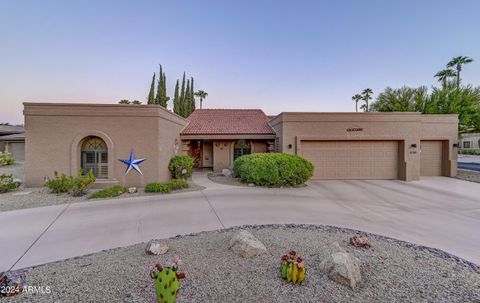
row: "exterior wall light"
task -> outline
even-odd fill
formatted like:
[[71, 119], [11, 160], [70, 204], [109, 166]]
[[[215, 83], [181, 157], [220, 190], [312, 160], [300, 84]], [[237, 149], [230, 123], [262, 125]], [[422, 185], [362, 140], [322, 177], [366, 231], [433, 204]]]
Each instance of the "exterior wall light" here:
[[410, 147], [412, 148], [416, 148], [417, 146], [417, 144], [411, 144]]
[[288, 144], [288, 148], [291, 149], [292, 148], [292, 144]]
[[454, 148], [458, 148], [459, 146], [459, 144], [458, 143], [454, 143], [453, 146]]

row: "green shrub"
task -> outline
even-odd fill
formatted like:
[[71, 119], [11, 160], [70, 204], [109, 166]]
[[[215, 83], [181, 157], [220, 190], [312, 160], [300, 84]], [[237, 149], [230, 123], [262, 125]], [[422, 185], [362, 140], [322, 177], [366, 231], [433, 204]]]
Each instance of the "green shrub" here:
[[188, 188], [189, 184], [184, 180], [180, 179], [175, 179], [171, 181], [166, 183], [151, 183], [146, 185], [144, 189], [145, 192], [152, 192], [169, 193], [174, 190], [178, 190]]
[[75, 177], [64, 175], [66, 174], [59, 174], [56, 170], [54, 173], [54, 178], [51, 179], [45, 182], [45, 187], [49, 188], [52, 193], [65, 193], [71, 191], [72, 196], [80, 196], [86, 193], [87, 186], [94, 183], [96, 179], [91, 170], [87, 175], [83, 175], [83, 171], [81, 168], [78, 173]]
[[127, 191], [127, 187], [122, 186], [118, 185], [114, 185], [116, 186], [109, 187], [95, 192], [91, 194], [88, 198], [89, 199], [103, 198], [116, 197], [126, 192]]
[[17, 188], [21, 185], [21, 182], [17, 181], [14, 181], [14, 180], [11, 174], [7, 175], [8, 174], [4, 174], [0, 175], [0, 193], [3, 193], [11, 191]]
[[72, 187], [72, 177], [64, 174], [60, 174], [56, 171], [54, 171], [54, 178], [50, 179], [46, 181], [44, 186], [48, 188], [49, 188], [52, 193], [65, 193], [69, 191]]
[[234, 165], [234, 174], [240, 178], [241, 182], [248, 183], [252, 183], [259, 186], [273, 187], [292, 186], [303, 184], [313, 175], [313, 165], [308, 161], [299, 156], [280, 153], [258, 153], [256, 154], [244, 155], [235, 160]]
[[72, 177], [72, 186], [71, 188], [73, 197], [74, 196], [81, 196], [85, 194], [86, 194], [86, 190], [88, 185], [95, 183], [96, 179], [91, 169], [85, 176], [82, 171], [84, 170], [80, 169], [77, 175], [78, 176]]
[[480, 155], [480, 150], [472, 150], [462, 149], [464, 150], [459, 150], [459, 154], [470, 155]]
[[145, 192], [156, 193], [160, 192], [161, 193], [170, 193], [172, 190], [168, 183], [150, 183], [146, 185], [144, 189]]
[[170, 161], [168, 167], [169, 170], [173, 179], [186, 179], [190, 177], [191, 176], [194, 163], [194, 159], [192, 157], [186, 156], [174, 156]]
[[185, 180], [181, 179], [174, 179], [168, 183], [167, 182], [172, 190], [177, 190], [184, 189], [189, 187], [189, 185]]
[[15, 158], [8, 152], [0, 152], [0, 166], [11, 165], [13, 165], [15, 162]]

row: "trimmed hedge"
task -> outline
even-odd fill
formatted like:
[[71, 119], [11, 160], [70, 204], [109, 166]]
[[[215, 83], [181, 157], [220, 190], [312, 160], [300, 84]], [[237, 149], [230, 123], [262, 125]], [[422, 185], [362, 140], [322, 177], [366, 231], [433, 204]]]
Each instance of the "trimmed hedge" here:
[[171, 159], [168, 166], [169, 170], [173, 179], [186, 179], [190, 177], [191, 177], [194, 163], [194, 159], [192, 157], [186, 156], [176, 156], [172, 158]]
[[187, 188], [189, 187], [188, 183], [184, 180], [178, 179], [165, 183], [150, 183], [145, 186], [144, 190], [145, 192], [156, 193], [169, 193], [174, 190], [178, 190]]
[[235, 160], [234, 165], [234, 174], [239, 177], [241, 182], [246, 183], [252, 183], [259, 186], [273, 187], [292, 186], [300, 185], [306, 182], [313, 174], [314, 167], [312, 163], [301, 157], [294, 155], [279, 153], [256, 153], [242, 156]]
[[114, 185], [116, 186], [109, 187], [92, 193], [88, 198], [88, 199], [105, 198], [116, 197], [126, 192], [127, 192], [127, 187], [118, 185]]

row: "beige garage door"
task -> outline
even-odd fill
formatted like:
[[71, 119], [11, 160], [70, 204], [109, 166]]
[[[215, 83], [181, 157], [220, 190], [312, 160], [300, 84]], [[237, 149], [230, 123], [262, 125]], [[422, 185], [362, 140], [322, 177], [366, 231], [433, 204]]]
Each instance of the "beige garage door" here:
[[421, 152], [420, 175], [423, 176], [443, 176], [443, 156], [442, 149], [443, 141], [421, 141]]
[[398, 141], [301, 141], [301, 155], [313, 163], [315, 167], [314, 178], [317, 179], [398, 179]]

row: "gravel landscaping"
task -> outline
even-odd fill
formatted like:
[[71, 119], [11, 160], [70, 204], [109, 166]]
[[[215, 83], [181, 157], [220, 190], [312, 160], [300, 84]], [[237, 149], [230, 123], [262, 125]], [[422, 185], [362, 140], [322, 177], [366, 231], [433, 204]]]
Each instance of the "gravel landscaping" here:
[[[49, 189], [45, 188], [25, 188], [21, 187], [11, 192], [0, 194], [0, 211], [7, 211], [19, 209], [31, 208], [79, 202], [92, 203], [95, 201], [103, 200], [105, 199], [87, 199], [89, 194], [95, 190], [89, 190], [88, 194], [80, 197], [74, 197], [67, 193], [59, 194], [50, 193]], [[138, 192], [133, 194], [125, 193], [117, 197], [107, 199], [115, 199], [133, 197], [143, 196], [160, 195], [157, 193], [145, 193], [142, 188], [138, 188]], [[173, 192], [171, 193], [201, 190], [205, 188], [190, 181], [189, 184], [189, 188]]]
[[[154, 281], [149, 276], [149, 268], [156, 263], [166, 264], [175, 254], [182, 258], [179, 270], [186, 273], [176, 302], [450, 302], [480, 302], [480, 273], [477, 266], [441, 251], [367, 233], [372, 248], [355, 248], [347, 242], [357, 231], [325, 226], [297, 225], [273, 225], [268, 226], [250, 226], [244, 227], [265, 245], [267, 253], [251, 258], [243, 258], [228, 249], [230, 239], [237, 228], [177, 237], [170, 239], [170, 249], [165, 255], [155, 256], [144, 254], [145, 243], [102, 252], [65, 261], [52, 263], [27, 270], [27, 285], [51, 287], [51, 294], [35, 294], [23, 293], [7, 300], [15, 302], [155, 302]], [[335, 283], [318, 268], [324, 258], [328, 247], [336, 241], [349, 253], [359, 259], [362, 278], [354, 289]], [[279, 278], [279, 261], [281, 256], [292, 249], [296, 250], [304, 259], [307, 271], [303, 285], [294, 285]]]
[[457, 171], [457, 175], [455, 178], [467, 181], [473, 182], [480, 183], [480, 172], [471, 170], [458, 169]]
[[227, 185], [239, 186], [248, 187], [248, 185], [243, 183], [241, 183], [239, 178], [235, 178], [231, 175], [232, 176], [225, 176], [223, 173], [219, 172], [211, 172], [207, 174], [207, 175], [210, 180], [214, 182], [222, 184]]

